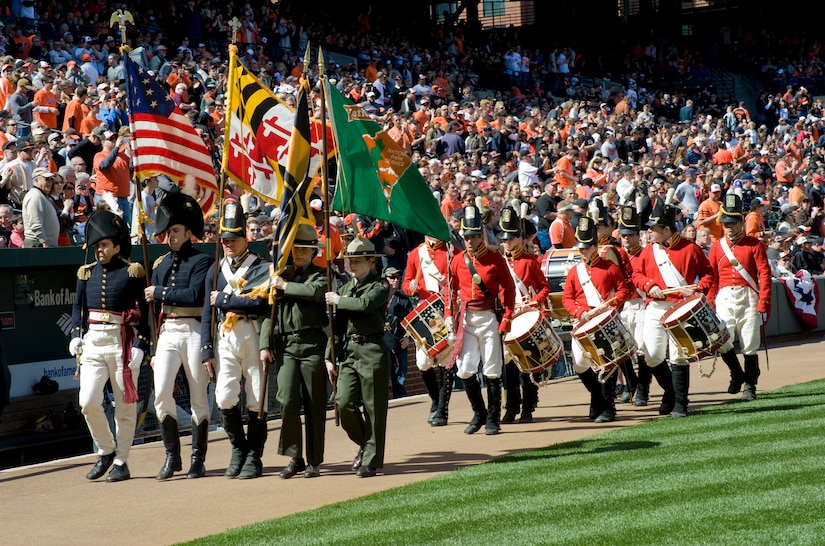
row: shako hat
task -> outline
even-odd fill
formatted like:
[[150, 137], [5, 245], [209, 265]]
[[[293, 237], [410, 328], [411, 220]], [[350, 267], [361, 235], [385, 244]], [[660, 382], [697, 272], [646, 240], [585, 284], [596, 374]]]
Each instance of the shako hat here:
[[676, 221], [677, 209], [666, 204], [661, 200], [657, 200], [655, 205], [646, 224], [647, 227], [657, 226], [675, 229]]
[[742, 198], [737, 194], [733, 192], [726, 194], [720, 206], [721, 215], [719, 221], [721, 223], [734, 223], [743, 221], [742, 207], [743, 207]]
[[155, 233], [162, 233], [171, 227], [172, 225], [179, 224], [183, 225], [191, 231], [199, 239], [203, 237], [204, 225], [204, 218], [199, 203], [192, 196], [179, 192], [168, 194], [158, 203], [155, 224]]
[[621, 209], [618, 221], [619, 226], [618, 231], [620, 235], [626, 235], [637, 234], [641, 231], [640, 226], [640, 218], [634, 207], [630, 206], [623, 206]]
[[479, 208], [474, 205], [469, 205], [464, 208], [464, 215], [461, 222], [461, 229], [464, 234], [482, 234], [483, 228], [481, 214]]
[[575, 233], [576, 242], [575, 247], [580, 249], [590, 247], [597, 243], [598, 239], [596, 222], [590, 216], [581, 216], [578, 221]]
[[112, 211], [100, 210], [92, 213], [88, 218], [85, 231], [86, 235], [86, 247], [93, 247], [99, 242], [104, 239], [112, 239], [115, 244], [120, 246], [120, 250], [119, 254], [124, 257], [130, 256], [131, 252], [131, 242], [129, 229], [123, 219]]
[[245, 224], [246, 218], [240, 202], [234, 199], [227, 199], [224, 203], [219, 225], [218, 234], [218, 238], [241, 238], [245, 237]]
[[505, 240], [521, 237], [523, 225], [521, 219], [513, 208], [509, 206], [502, 208], [499, 220], [499, 227], [501, 231], [498, 238]]

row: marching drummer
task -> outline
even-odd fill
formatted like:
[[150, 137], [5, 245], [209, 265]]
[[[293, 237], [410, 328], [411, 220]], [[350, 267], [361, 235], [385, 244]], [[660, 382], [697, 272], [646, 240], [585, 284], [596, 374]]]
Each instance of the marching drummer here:
[[757, 353], [760, 343], [760, 327], [763, 315], [769, 313], [771, 301], [771, 273], [765, 246], [759, 239], [745, 234], [743, 228], [742, 200], [737, 194], [729, 193], [720, 208], [725, 237], [715, 242], [709, 251], [709, 260], [714, 272], [714, 282], [708, 295], [708, 299], [715, 302], [716, 313], [721, 320], [725, 322], [730, 333], [738, 337], [746, 365], [743, 371], [731, 342], [721, 349], [721, 357], [731, 371], [731, 379], [728, 391], [731, 395], [738, 393], [744, 384], [743, 401], [756, 400], [756, 385], [760, 372]]
[[[667, 310], [683, 298], [698, 292], [707, 293], [713, 282], [713, 271], [701, 248], [691, 241], [681, 238], [676, 227], [676, 216], [678, 209], [669, 206], [658, 200], [647, 223], [650, 241], [633, 263], [633, 285], [647, 294], [644, 321], [644, 351], [649, 362], [660, 363], [653, 367], [652, 372], [660, 384], [667, 385], [669, 376], [672, 383], [672, 391], [665, 390], [659, 412], [662, 416], [670, 413], [672, 417], [686, 417], [688, 410], [689, 370], [687, 359], [680, 353], [679, 348], [668, 336], [660, 320]], [[672, 371], [667, 362], [668, 353], [672, 366]]]
[[[499, 238], [503, 241], [504, 255], [516, 287], [515, 300], [516, 309], [531, 306], [541, 309], [550, 292], [550, 287], [541, 270], [541, 266], [534, 256], [527, 252], [523, 235], [527, 233], [526, 221], [511, 207], [505, 207], [501, 212], [499, 222], [500, 233]], [[520, 422], [528, 423], [532, 421], [532, 415], [538, 404], [538, 386], [533, 382], [530, 374], [521, 372], [516, 363], [505, 358], [507, 361], [504, 367], [506, 396], [505, 413], [500, 423], [515, 423], [515, 418], [521, 410]], [[524, 395], [522, 400], [522, 388]]]
[[[408, 296], [417, 296], [417, 303], [421, 302], [433, 294], [438, 294], [443, 301], [446, 290], [449, 261], [447, 244], [429, 235], [425, 235], [423, 242], [408, 254], [402, 290]], [[428, 421], [433, 426], [446, 426], [448, 421], [448, 407], [451, 394], [454, 370], [447, 370], [444, 366], [447, 362], [437, 362], [438, 357], [431, 358], [424, 347], [416, 345], [415, 357], [417, 366], [420, 370], [425, 387], [431, 400], [431, 404]]]
[[[632, 288], [622, 273], [620, 267], [611, 261], [600, 257], [596, 222], [590, 216], [582, 216], [578, 221], [575, 236], [582, 261], [568, 272], [562, 301], [566, 310], [582, 324], [597, 316], [611, 307], [619, 309], [632, 295]], [[574, 370], [591, 395], [589, 418], [597, 423], [614, 421], [616, 415], [614, 397], [617, 377], [616, 373], [610, 373], [603, 383], [593, 368], [593, 362], [584, 352], [575, 337], [571, 346], [574, 360]]]
[[[499, 253], [490, 251], [485, 244], [480, 210], [475, 205], [465, 207], [461, 228], [467, 248], [452, 259], [450, 266], [450, 302], [460, 301], [456, 309], [450, 303], [445, 311], [448, 328], [456, 327], [456, 340], [453, 355], [458, 375], [462, 380], [474, 414], [472, 420], [464, 430], [465, 434], [474, 434], [484, 425], [486, 435], [494, 435], [500, 433], [501, 389], [501, 378], [503, 363], [503, 349], [500, 334], [506, 334], [510, 330], [515, 298], [515, 288], [512, 277], [507, 271], [506, 259]], [[487, 386], [488, 401], [485, 407], [478, 375], [480, 363]], [[497, 297], [503, 309], [501, 319], [496, 314]]]

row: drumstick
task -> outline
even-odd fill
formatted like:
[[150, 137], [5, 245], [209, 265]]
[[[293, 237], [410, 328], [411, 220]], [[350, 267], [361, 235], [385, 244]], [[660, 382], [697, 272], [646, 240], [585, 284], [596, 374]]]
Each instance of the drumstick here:
[[687, 285], [682, 287], [678, 287], [670, 288], [662, 290], [662, 293], [665, 297], [672, 294], [681, 293], [682, 290], [686, 289], [690, 289], [695, 290], [699, 288], [699, 284], [693, 284], [691, 285]]

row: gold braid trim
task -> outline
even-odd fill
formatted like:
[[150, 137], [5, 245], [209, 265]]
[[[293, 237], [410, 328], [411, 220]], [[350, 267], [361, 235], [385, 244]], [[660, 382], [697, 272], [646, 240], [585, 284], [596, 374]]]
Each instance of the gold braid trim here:
[[95, 265], [96, 262], [91, 263], [80, 266], [77, 272], [77, 278], [80, 280], [85, 281], [89, 280], [91, 273], [91, 268]]

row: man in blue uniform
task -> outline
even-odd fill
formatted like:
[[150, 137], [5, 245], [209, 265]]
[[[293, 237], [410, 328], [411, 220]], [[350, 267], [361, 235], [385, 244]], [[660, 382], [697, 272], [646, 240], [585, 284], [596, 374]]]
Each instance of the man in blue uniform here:
[[210, 256], [195, 249], [192, 243], [192, 236], [199, 238], [203, 236], [204, 219], [198, 202], [192, 197], [183, 193], [170, 193], [158, 205], [155, 227], [155, 234], [165, 233], [170, 251], [155, 262], [150, 285], [143, 290], [146, 302], [154, 302], [156, 311], [160, 312], [160, 329], [153, 359], [155, 390], [155, 411], [161, 426], [161, 433], [166, 452], [166, 461], [156, 477], [159, 481], [168, 479], [177, 471], [182, 470], [181, 452], [176, 405], [173, 393], [176, 375], [182, 366], [188, 382], [192, 416], [192, 448], [191, 465], [186, 478], [198, 478], [204, 476], [209, 422], [209, 408], [207, 400], [209, 374], [201, 363], [201, 321], [207, 272], [214, 261]]
[[[145, 285], [145, 270], [140, 264], [128, 262], [131, 247], [128, 227], [120, 217], [110, 211], [98, 211], [91, 215], [86, 227], [87, 245], [94, 249], [96, 262], [79, 267], [75, 301], [73, 305], [71, 337], [69, 351], [72, 356], [80, 355], [80, 383], [79, 402], [92, 438], [98, 447], [98, 460], [86, 477], [89, 481], [99, 479], [115, 463], [106, 481], [114, 482], [130, 479], [127, 461], [134, 437], [137, 413], [134, 404], [137, 400], [136, 385], [140, 366], [149, 344], [149, 331], [145, 301], [142, 292]], [[113, 435], [102, 405], [104, 389], [108, 381], [111, 385], [115, 408], [116, 437]]]
[[[245, 235], [245, 217], [239, 201], [227, 199], [221, 217], [218, 234], [224, 257], [220, 262], [211, 266], [207, 274], [201, 326], [201, 359], [211, 376], [216, 376], [216, 401], [222, 412], [222, 424], [233, 446], [231, 460], [225, 474], [228, 478], [250, 479], [262, 476], [261, 457], [266, 439], [266, 399], [261, 399], [261, 390], [265, 368], [260, 356], [259, 341], [262, 319], [269, 314], [268, 299], [254, 296], [248, 289], [268, 279], [270, 264], [258, 255], [250, 252]], [[245, 396], [248, 419], [247, 431], [244, 433], [240, 400], [241, 379], [245, 380]], [[213, 305], [216, 319], [214, 338], [211, 324]], [[217, 285], [213, 287], [215, 267], [219, 268]]]

